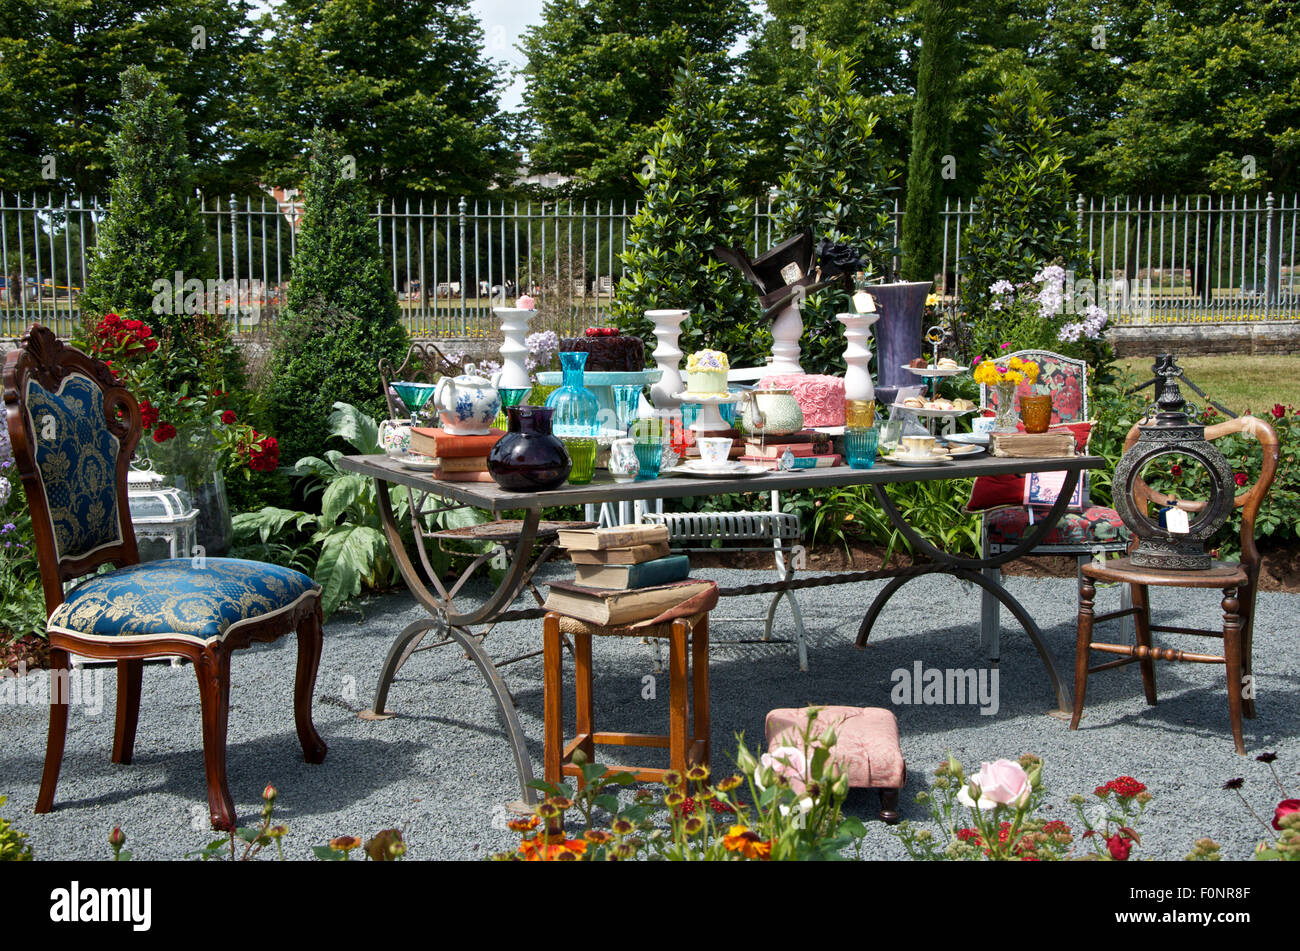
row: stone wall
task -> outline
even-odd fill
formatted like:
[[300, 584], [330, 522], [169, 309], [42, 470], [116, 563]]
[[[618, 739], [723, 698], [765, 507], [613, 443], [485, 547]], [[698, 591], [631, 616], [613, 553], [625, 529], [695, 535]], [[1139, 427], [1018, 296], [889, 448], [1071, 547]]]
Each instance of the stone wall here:
[[1300, 321], [1292, 320], [1182, 324], [1138, 324], [1116, 325], [1108, 328], [1107, 334], [1120, 357], [1146, 356], [1167, 352], [1180, 356], [1195, 356], [1221, 354], [1281, 355], [1300, 354]]

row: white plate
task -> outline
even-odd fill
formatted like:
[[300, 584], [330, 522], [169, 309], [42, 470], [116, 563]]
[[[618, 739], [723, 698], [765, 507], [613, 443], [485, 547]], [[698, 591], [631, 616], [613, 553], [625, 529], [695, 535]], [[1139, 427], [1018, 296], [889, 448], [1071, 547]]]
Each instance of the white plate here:
[[946, 442], [979, 446], [987, 446], [989, 443], [989, 433], [955, 433], [942, 437]]
[[661, 475], [674, 475], [703, 478], [747, 478], [762, 475], [772, 470], [759, 466], [751, 466], [739, 464], [722, 468], [705, 468], [688, 464], [661, 470]]
[[985, 451], [985, 447], [978, 445], [967, 443], [958, 443], [957, 445], [946, 447], [946, 451], [949, 456], [960, 456], [975, 455]]
[[901, 368], [908, 370], [917, 376], [931, 378], [949, 377], [967, 371], [968, 367], [945, 368], [929, 367], [920, 368], [906, 365]]
[[704, 405], [725, 405], [739, 403], [743, 398], [743, 394], [738, 392], [725, 394], [696, 394], [689, 391], [683, 391], [673, 395], [673, 398], [688, 403]]
[[974, 412], [978, 409], [975, 408], [965, 410], [945, 409], [931, 409], [905, 406], [899, 403], [891, 404], [892, 410], [900, 410], [916, 414], [917, 416], [930, 417], [953, 417], [965, 415]]
[[945, 464], [953, 458], [949, 455], [932, 454], [925, 457], [912, 457], [896, 454], [883, 457], [886, 461], [900, 465], [918, 467], [930, 465]]
[[439, 460], [417, 455], [411, 455], [407, 456], [399, 457], [396, 460], [402, 467], [416, 471], [433, 471], [439, 468], [440, 464]]

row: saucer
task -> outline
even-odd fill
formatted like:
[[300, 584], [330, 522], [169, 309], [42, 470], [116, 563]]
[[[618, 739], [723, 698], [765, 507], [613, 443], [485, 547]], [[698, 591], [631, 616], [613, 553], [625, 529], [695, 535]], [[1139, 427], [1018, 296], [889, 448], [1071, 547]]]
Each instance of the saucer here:
[[440, 460], [416, 454], [409, 454], [405, 456], [395, 457], [395, 461], [404, 468], [416, 471], [434, 471], [440, 468]]
[[885, 461], [906, 466], [923, 466], [939, 464], [944, 464], [951, 461], [952, 457], [946, 454], [929, 454], [925, 456], [912, 456], [899, 453], [883, 457]]

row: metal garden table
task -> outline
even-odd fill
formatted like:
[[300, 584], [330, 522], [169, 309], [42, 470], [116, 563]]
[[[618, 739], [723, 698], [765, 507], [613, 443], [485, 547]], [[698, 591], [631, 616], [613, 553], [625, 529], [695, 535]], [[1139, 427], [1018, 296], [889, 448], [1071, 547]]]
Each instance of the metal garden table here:
[[[904, 467], [883, 463], [866, 470], [838, 467], [770, 473], [747, 479], [672, 477], [618, 484], [601, 472], [590, 484], [534, 493], [509, 492], [492, 483], [445, 482], [406, 468], [384, 455], [343, 457], [342, 468], [374, 479], [384, 530], [404, 581], [429, 615], [407, 626], [396, 638], [380, 672], [372, 708], [360, 715], [372, 719], [387, 719], [386, 698], [397, 671], [418, 650], [456, 642], [475, 663], [492, 692], [515, 759], [524, 802], [535, 802], [531, 763], [515, 704], [498, 668], [541, 652], [494, 661], [484, 646], [485, 637], [497, 623], [543, 617], [542, 596], [533, 582], [536, 571], [558, 551], [557, 530], [574, 524], [542, 521], [544, 508], [663, 498], [771, 491], [791, 492], [830, 486], [869, 485], [888, 518], [911, 543], [916, 554], [929, 559], [906, 567], [828, 574], [722, 589], [721, 596], [754, 594], [888, 578], [861, 622], [855, 644], [863, 648], [883, 607], [902, 586], [914, 578], [937, 573], [948, 574], [989, 591], [1011, 611], [1037, 649], [1056, 698], [1058, 715], [1068, 716], [1072, 705], [1035, 620], [998, 580], [983, 574], [1029, 552], [1057, 525], [1082, 470], [1104, 467], [1106, 460], [1095, 456], [1036, 459], [978, 456], [930, 466]], [[889, 484], [1037, 471], [1064, 471], [1066, 475], [1057, 503], [1031, 527], [1018, 546], [985, 559], [942, 552], [914, 531], [884, 490]], [[445, 584], [434, 569], [427, 546], [474, 542], [480, 549], [452, 584]], [[506, 569], [494, 592], [479, 606], [463, 611], [454, 602], [468, 580], [488, 561]], [[424, 515], [461, 507], [481, 509], [497, 520], [466, 528], [429, 530]], [[398, 486], [410, 490], [409, 514], [423, 576], [407, 552], [389, 492]], [[538, 607], [511, 610], [509, 606], [527, 589]], [[441, 635], [435, 643], [420, 647], [430, 630]], [[502, 519], [503, 513], [524, 509], [523, 519]]]

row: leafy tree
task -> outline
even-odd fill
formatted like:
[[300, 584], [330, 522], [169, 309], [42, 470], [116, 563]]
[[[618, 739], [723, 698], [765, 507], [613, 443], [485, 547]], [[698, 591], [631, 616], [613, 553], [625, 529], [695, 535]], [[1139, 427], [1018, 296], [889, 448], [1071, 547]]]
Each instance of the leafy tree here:
[[908, 167], [905, 211], [902, 226], [902, 277], [912, 281], [930, 281], [941, 266], [942, 228], [940, 205], [943, 157], [952, 104], [957, 24], [957, 0], [923, 0], [921, 21], [922, 45], [918, 67], [917, 89], [912, 125], [912, 144]]
[[962, 263], [961, 304], [975, 328], [975, 347], [981, 351], [1006, 339], [997, 311], [990, 308], [990, 285], [1002, 279], [1017, 285], [1028, 281], [1048, 262], [1060, 260], [1069, 268], [1078, 266], [1080, 249], [1075, 222], [1069, 208], [1073, 179], [1066, 169], [1058, 118], [1053, 115], [1049, 96], [1031, 77], [1005, 74], [1001, 91], [990, 99], [986, 142], [981, 151], [986, 171], [979, 188], [975, 217], [964, 235], [967, 252]]
[[1300, 180], [1300, 97], [1300, 19], [1293, 4], [1279, 0], [1214, 0], [1194, 5], [1158, 0], [1137, 37], [1141, 55], [1133, 60], [1120, 87], [1118, 109], [1105, 128], [1107, 142], [1093, 160], [1118, 190], [1146, 192], [1250, 192], [1294, 189]]
[[[793, 102], [791, 127], [785, 150], [790, 170], [782, 175], [772, 203], [776, 234], [780, 240], [810, 228], [815, 238], [856, 246], [863, 253], [869, 274], [889, 276], [894, 253], [890, 215], [896, 173], [879, 141], [872, 136], [879, 117], [870, 112], [866, 98], [854, 90], [853, 62], [848, 52], [833, 50], [816, 40], [812, 47], [814, 71], [811, 83]], [[833, 315], [850, 309], [847, 291], [836, 285], [809, 296], [802, 305], [806, 338], [801, 363], [810, 372], [827, 372], [843, 368], [843, 329]]]
[[131, 66], [121, 74], [121, 101], [112, 114], [117, 129], [107, 142], [115, 174], [110, 191], [108, 215], [99, 228], [94, 254], [89, 261], [87, 283], [81, 302], [82, 312], [90, 321], [109, 311], [159, 325], [172, 336], [176, 346], [185, 351], [188, 339], [185, 314], [153, 313], [154, 281], [173, 281], [176, 272], [198, 275], [203, 232], [195, 196], [195, 180], [186, 148], [183, 116], [176, 99], [143, 66]]
[[341, 400], [378, 416], [384, 404], [376, 365], [385, 357], [400, 363], [407, 345], [396, 296], [387, 277], [368, 214], [368, 191], [362, 182], [351, 177], [339, 136], [320, 129], [312, 141], [301, 233], [285, 307], [278, 320], [272, 356], [268, 368], [266, 390], [283, 457], [297, 458], [318, 452], [335, 402]]
[[380, 4], [362, 0], [284, 0], [258, 24], [269, 35], [264, 49], [247, 61], [250, 93], [245, 105], [251, 117], [245, 134], [253, 157], [267, 183], [296, 187], [309, 164], [300, 147], [318, 126], [336, 134], [360, 177], [381, 194], [480, 192], [514, 169], [498, 128], [497, 66], [482, 57], [483, 32], [465, 0], [402, 0]]
[[207, 191], [223, 193], [248, 183], [251, 177], [234, 149], [234, 129], [239, 123], [240, 62], [255, 43], [247, 30], [247, 0], [8, 0], [0, 0], [0, 142], [7, 160], [0, 164], [0, 189], [54, 188], [104, 197], [112, 170], [108, 144], [113, 131], [112, 108], [119, 89], [118, 75], [126, 63], [140, 65], [154, 73], [177, 98], [182, 115], [184, 135], [196, 164], [196, 182]]
[[641, 0], [549, 0], [543, 8], [543, 23], [526, 30], [521, 47], [526, 55], [524, 104], [535, 133], [530, 150], [530, 164], [534, 172], [558, 172], [575, 178], [574, 191], [584, 194], [621, 197], [638, 190], [637, 175], [660, 132], [654, 127], [666, 114], [675, 73], [684, 57], [693, 57], [694, 69], [720, 89], [725, 87], [733, 68], [727, 51], [756, 22], [745, 0], [686, 0], [671, 4], [646, 3]]
[[771, 338], [762, 327], [753, 296], [739, 272], [714, 257], [714, 245], [739, 246], [746, 243], [752, 210], [727, 170], [735, 166], [734, 147], [725, 133], [727, 115], [715, 88], [689, 66], [679, 73], [666, 117], [657, 124], [658, 139], [650, 148], [646, 173], [637, 176], [645, 191], [644, 200], [631, 222], [628, 250], [623, 255], [624, 269], [613, 310], [615, 324], [653, 344], [652, 323], [643, 316], [647, 309], [690, 309], [692, 317], [682, 326], [681, 345], [687, 351], [707, 346], [727, 352], [736, 366], [761, 362]]

